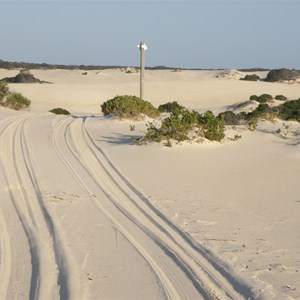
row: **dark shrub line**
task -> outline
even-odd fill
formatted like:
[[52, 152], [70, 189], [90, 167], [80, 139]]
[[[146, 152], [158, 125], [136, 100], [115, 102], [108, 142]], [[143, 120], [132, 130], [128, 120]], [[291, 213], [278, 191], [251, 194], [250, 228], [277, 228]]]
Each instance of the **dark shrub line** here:
[[216, 116], [210, 111], [201, 114], [193, 110], [191, 111], [182, 106], [175, 101], [160, 105], [158, 110], [153, 107], [150, 103], [133, 96], [118, 96], [101, 104], [102, 111], [104, 115], [108, 115], [131, 119], [140, 119], [142, 115], [146, 115], [152, 118], [156, 118], [160, 112], [169, 113], [168, 117], [164, 118], [159, 126], [151, 122], [147, 123], [147, 129], [145, 135], [139, 138], [134, 138], [135, 144], [145, 144], [149, 142], [159, 142], [166, 141], [165, 146], [171, 146], [171, 140], [179, 141], [178, 142], [200, 138], [205, 138], [211, 141], [222, 141], [225, 136], [225, 125], [246, 125], [251, 132], [256, 129], [258, 121], [263, 119], [268, 120], [273, 120], [276, 118], [284, 120], [295, 120], [300, 122], [300, 97], [298, 100], [286, 101], [286, 97], [282, 95], [278, 95], [274, 98], [285, 102], [277, 106], [270, 107], [268, 103], [272, 101], [273, 97], [268, 94], [263, 94], [259, 96], [254, 95], [250, 96], [250, 100], [256, 100], [259, 104], [256, 109], [250, 112], [245, 112], [235, 113], [232, 111], [225, 111]]

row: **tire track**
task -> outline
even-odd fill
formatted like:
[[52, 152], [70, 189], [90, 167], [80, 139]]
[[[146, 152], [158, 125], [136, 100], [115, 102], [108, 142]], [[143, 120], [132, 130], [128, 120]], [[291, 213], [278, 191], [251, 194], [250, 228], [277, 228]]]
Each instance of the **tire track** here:
[[104, 191], [94, 179], [92, 175], [84, 164], [79, 155], [70, 136], [69, 131], [72, 127], [73, 120], [69, 118], [58, 124], [54, 130], [53, 140], [54, 146], [63, 160], [77, 179], [80, 184], [85, 188], [91, 199], [112, 224], [113, 224], [142, 256], [148, 263], [156, 275], [159, 283], [163, 288], [165, 293], [169, 299], [188, 299], [188, 294], [192, 293], [188, 290], [193, 290], [193, 298], [197, 297], [199, 300], [199, 293], [194, 289], [192, 284], [188, 281], [187, 286], [182, 286], [179, 281], [186, 277], [181, 275], [176, 275], [178, 268], [172, 269], [169, 268], [172, 263], [162, 250], [153, 254], [158, 247], [156, 243], [144, 232], [131, 220], [126, 217], [124, 226], [124, 215], [121, 207], [112, 201], [111, 196]]
[[[26, 139], [25, 126], [22, 126], [21, 141], [21, 146], [26, 168], [28, 174], [30, 179], [30, 183], [34, 190], [36, 205], [31, 207], [38, 208], [36, 219], [40, 218], [42, 216], [40, 223], [37, 228], [40, 230], [41, 223], [43, 223], [44, 230], [48, 236], [48, 242], [44, 249], [45, 254], [42, 260], [44, 262], [49, 254], [49, 250], [50, 248], [52, 253], [49, 255], [55, 256], [52, 258], [52, 262], [48, 262], [48, 266], [46, 264], [46, 268], [52, 265], [53, 263], [56, 267], [57, 271], [57, 278], [55, 278], [58, 287], [60, 299], [70, 299], [70, 291], [68, 273], [68, 261], [67, 257], [64, 253], [63, 247], [55, 228], [54, 224], [50, 215], [44, 203], [43, 197], [38, 184], [38, 180], [35, 171], [30, 154], [29, 148]], [[50, 285], [46, 281], [45, 285], [45, 289]], [[45, 241], [40, 240], [40, 244], [45, 243]], [[49, 270], [44, 270], [43, 275], [48, 271]]]
[[[11, 260], [10, 266], [4, 266], [2, 272], [10, 275], [5, 275], [5, 286], [0, 289], [0, 295], [7, 295], [3, 299], [11, 296], [16, 297], [20, 293], [26, 298], [33, 299], [46, 299], [53, 298], [70, 299], [70, 293], [67, 260], [53, 222], [44, 202], [41, 192], [39, 188], [38, 181], [27, 141], [28, 135], [26, 128], [30, 118], [17, 118], [12, 121], [8, 120], [6, 125], [2, 130], [0, 134], [1, 156], [1, 165], [3, 172], [4, 186], [8, 187], [4, 194], [6, 201], [1, 203], [1, 211], [6, 217], [6, 221], [3, 225], [7, 232], [3, 250], [5, 257], [17, 256], [17, 260]], [[13, 223], [20, 224], [23, 234], [20, 236], [20, 229], [14, 234], [10, 228]], [[21, 292], [19, 292], [13, 285], [24, 282]], [[26, 266], [27, 275], [17, 270], [21, 266]], [[30, 277], [29, 283], [23, 279]], [[10, 244], [8, 241], [10, 236], [12, 236]]]
[[[102, 149], [96, 145], [86, 129], [86, 118], [73, 119], [69, 118], [58, 124], [54, 130], [53, 143], [58, 153], [74, 175], [90, 194], [92, 199], [100, 209], [141, 254], [156, 274], [168, 298], [173, 299], [189, 299], [193, 298], [214, 299], [239, 299], [246, 298], [251, 299], [252, 295], [247, 286], [240, 283], [228, 274], [222, 266], [217, 263], [212, 258], [208, 259], [209, 255], [194, 242], [151, 206], [144, 196], [122, 175], [107, 157]], [[103, 193], [105, 197], [103, 201]]]
[[80, 158], [75, 150], [73, 143], [69, 140], [68, 133], [71, 124], [73, 120], [69, 118], [57, 124], [54, 129], [53, 134], [53, 145], [62, 160], [70, 170], [71, 172], [78, 181], [85, 189], [90, 196], [91, 199], [106, 217], [119, 231], [125, 238], [145, 259], [149, 263], [150, 267], [154, 270], [160, 285], [164, 288], [165, 285], [173, 288], [164, 289], [165, 294], [171, 299], [180, 299], [179, 295], [170, 282], [168, 276], [165, 275], [164, 268], [159, 265], [153, 258], [136, 240], [135, 236], [141, 235], [136, 231], [134, 236], [128, 228], [124, 227], [122, 223], [119, 221], [120, 217], [118, 211], [113, 214], [110, 211], [117, 211], [112, 202], [106, 200], [105, 203], [100, 202], [95, 199], [110, 198], [98, 185], [94, 180], [88, 170], [80, 160]]
[[[39, 179], [36, 170], [37, 161], [34, 165], [34, 157], [30, 153], [30, 148], [26, 138], [28, 135], [25, 125], [23, 131], [22, 140], [24, 147], [23, 153], [27, 159], [27, 170], [30, 175], [31, 183], [34, 189], [39, 209], [39, 216], [43, 216], [42, 220], [47, 228], [52, 248], [50, 249], [54, 255], [55, 264], [57, 270], [55, 280], [58, 290], [60, 299], [79, 299], [83, 297], [82, 288], [78, 283], [80, 282], [80, 277], [77, 264], [73, 260], [73, 255], [66, 245], [61, 239], [58, 231], [45, 204], [42, 193], [39, 186]], [[48, 286], [47, 282], [45, 286]]]
[[[165, 251], [168, 256], [172, 257], [173, 260], [187, 276], [199, 292], [206, 297], [217, 299], [223, 296], [219, 286], [214, 277], [210, 276], [207, 271], [203, 268], [203, 264], [195, 264], [195, 258], [190, 255], [186, 256], [187, 252], [176, 240], [178, 237], [172, 235], [169, 228], [154, 215], [150, 215], [149, 207], [142, 207], [143, 203], [132, 188], [125, 183], [122, 177], [118, 176], [119, 174], [115, 172], [115, 168], [111, 168], [111, 162], [108, 163], [106, 156], [103, 156], [103, 151], [99, 151], [102, 155], [97, 159], [102, 168], [112, 181], [115, 186], [119, 188], [126, 198], [125, 201], [130, 201], [133, 205], [133, 209], [138, 209], [145, 218], [142, 224], [147, 224], [145, 229], [144, 225], [144, 231], [153, 236], [153, 239], [158, 243], [162, 244], [161, 247], [163, 251]], [[95, 155], [95, 147], [93, 151], [92, 147], [95, 145], [90, 137], [87, 133], [84, 120], [82, 127], [82, 135], [85, 139], [86, 143], [90, 149]], [[155, 228], [149, 229], [154, 226]], [[136, 212], [134, 215], [137, 216]]]
[[[90, 167], [90, 176], [93, 178], [99, 178], [97, 184], [111, 202], [125, 218], [124, 223], [128, 220], [135, 226], [131, 231], [130, 235], [136, 235], [136, 229], [141, 230], [140, 240], [135, 241], [135, 246], [143, 247], [142, 251], [139, 247], [139, 250], [149, 263], [149, 255], [152, 258], [157, 257], [163, 252], [166, 256], [155, 264], [162, 265], [164, 270], [168, 270], [167, 274], [162, 277], [158, 270], [157, 275], [165, 287], [166, 294], [170, 295], [169, 290], [177, 291], [177, 298], [182, 299], [189, 299], [195, 297], [193, 293], [198, 292], [198, 299], [200, 295], [205, 299], [219, 299], [207, 287], [205, 290], [205, 284], [200, 277], [198, 278], [193, 269], [188, 267], [187, 263], [165, 240], [163, 236], [162, 239], [159, 235], [161, 231], [168, 235], [165, 229], [157, 224], [153, 219], [143, 218], [137, 214], [135, 205], [130, 205], [131, 200], [128, 196], [111, 175], [107, 171], [103, 164], [89, 148], [90, 153], [85, 149], [88, 145], [83, 126], [75, 126], [71, 127], [71, 136], [76, 137], [77, 146], [73, 137], [73, 143], [77, 149], [77, 153], [84, 153], [85, 157], [81, 156], [85, 161], [86, 165]], [[183, 273], [180, 275], [172, 275], [180, 270]], [[152, 229], [154, 223], [160, 230]], [[171, 258], [169, 265], [164, 262]], [[78, 147], [81, 138], [82, 148]], [[143, 235], [150, 239], [147, 244], [146, 239]], [[152, 246], [153, 242], [159, 248]], [[187, 276], [190, 282], [185, 281]], [[127, 227], [131, 224], [127, 224], [123, 227]], [[169, 296], [171, 300], [175, 296]], [[165, 282], [167, 277], [169, 282]], [[151, 261], [150, 265], [155, 263]], [[97, 167], [100, 164], [101, 168]], [[144, 252], [147, 248], [147, 253]], [[190, 286], [187, 288], [189, 282]], [[88, 158], [88, 152], [90, 155]], [[72, 133], [72, 128], [74, 132]]]
[[88, 118], [83, 118], [82, 133], [87, 143], [89, 148], [97, 158], [99, 164], [114, 183], [128, 198], [144, 216], [152, 222], [169, 238], [174, 242], [198, 264], [204, 270], [205, 275], [209, 277], [209, 281], [214, 282], [221, 289], [225, 291], [226, 295], [233, 299], [239, 299], [243, 297], [246, 299], [254, 299], [254, 295], [249, 286], [235, 278], [228, 270], [229, 268], [222, 262], [205, 248], [194, 240], [188, 235], [181, 230], [157, 209], [153, 206], [147, 198], [135, 187], [129, 181], [118, 169], [99, 146], [93, 140], [87, 129], [87, 122]]
[[[197, 266], [193, 267], [198, 269], [198, 275], [200, 274], [200, 281], [207, 294], [211, 294], [214, 288], [216, 290], [215, 295], [219, 294], [218, 288], [226, 292], [224, 293], [231, 298], [235, 298], [240, 299], [241, 295], [244, 295], [248, 300], [252, 295], [250, 289], [247, 289], [247, 286], [239, 282], [228, 273], [222, 266], [217, 264], [216, 259], [198, 245], [165, 217], [151, 206], [149, 202], [134, 186], [121, 174], [107, 157], [102, 149], [95, 144], [88, 132], [86, 128], [86, 119], [85, 117], [82, 127], [82, 132], [91, 151], [98, 154], [98, 161], [99, 163], [114, 183], [139, 210], [140, 212], [156, 226], [182, 250], [184, 254], [188, 254], [189, 258], [196, 262]], [[192, 280], [198, 276], [191, 269], [185, 266], [188, 277]], [[201, 279], [204, 275], [208, 280]], [[213, 282], [216, 286], [215, 287], [211, 286]], [[186, 243], [190, 246], [192, 246], [190, 250]], [[99, 151], [102, 155], [99, 157]], [[174, 231], [170, 230], [171, 227]]]
[[[9, 232], [7, 226], [6, 218], [4, 212], [4, 207], [3, 202], [6, 201], [1, 190], [0, 196], [1, 194], [0, 217], [0, 229], [1, 227], [0, 236], [0, 272], [1, 282], [0, 295], [0, 299], [5, 299], [8, 292], [10, 281], [11, 272], [12, 264], [12, 251]], [[2, 179], [0, 185], [2, 187], [5, 185]], [[2, 163], [1, 166], [2, 168]]]
[[[22, 192], [22, 187], [14, 178], [10, 182], [9, 174], [12, 167], [11, 163], [13, 158], [12, 149], [12, 137], [11, 133], [23, 120], [23, 118], [6, 118], [0, 134], [0, 142], [1, 148], [0, 159], [2, 175], [1, 178], [1, 211], [3, 216], [1, 229], [5, 232], [4, 237], [5, 237], [1, 253], [3, 264], [1, 272], [1, 277], [2, 281], [0, 293], [2, 300], [13, 295], [17, 297], [21, 295], [26, 295], [28, 289], [29, 291], [28, 297], [35, 288], [36, 284], [35, 280], [27, 280], [29, 272], [31, 274], [32, 257], [34, 248], [30, 241], [30, 236], [29, 232], [25, 226], [22, 218], [20, 214], [16, 209], [15, 203]], [[18, 266], [24, 267], [18, 271]], [[35, 273], [35, 267], [33, 267]]]

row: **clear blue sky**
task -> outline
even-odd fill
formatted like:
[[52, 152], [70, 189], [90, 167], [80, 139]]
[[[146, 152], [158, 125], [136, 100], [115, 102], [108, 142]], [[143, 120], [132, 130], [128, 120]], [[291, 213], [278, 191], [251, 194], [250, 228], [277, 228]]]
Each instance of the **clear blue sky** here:
[[0, 1], [0, 25], [1, 31], [0, 60], [35, 62], [40, 63], [110, 65], [139, 65], [139, 52], [136, 44], [144, 40], [148, 47], [146, 54], [146, 66], [162, 65], [175, 67], [198, 68], [246, 68], [255, 67], [278, 68], [284, 67], [300, 69], [300, 1], [285, 0], [279, 1], [265, 0], [245, 0], [235, 1], [225, 0], [213, 1], [189, 0], [175, 1], [169, 0], [161, 1], [155, 0], [125, 1], [75, 1], [65, 0], [47, 1], [43, 0], [35, 1]]

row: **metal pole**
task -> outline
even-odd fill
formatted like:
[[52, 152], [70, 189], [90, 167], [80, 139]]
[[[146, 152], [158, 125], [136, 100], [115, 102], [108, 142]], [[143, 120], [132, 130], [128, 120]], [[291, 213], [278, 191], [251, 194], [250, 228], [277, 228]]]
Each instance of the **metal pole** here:
[[144, 88], [143, 84], [144, 78], [145, 60], [145, 45], [142, 41], [139, 46], [140, 50], [140, 99], [143, 99], [144, 92]]

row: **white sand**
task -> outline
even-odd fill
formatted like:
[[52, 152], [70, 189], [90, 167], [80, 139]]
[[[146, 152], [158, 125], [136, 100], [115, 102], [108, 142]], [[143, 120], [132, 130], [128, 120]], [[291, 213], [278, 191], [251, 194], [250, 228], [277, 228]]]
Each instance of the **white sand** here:
[[[203, 299], [300, 299], [300, 235], [300, 203], [298, 178], [300, 173], [300, 125], [295, 123], [282, 136], [275, 133], [276, 129], [283, 128], [282, 123], [260, 123], [256, 133], [241, 128], [227, 129], [227, 139], [221, 143], [185, 143], [168, 148], [157, 144], [142, 146], [131, 145], [131, 137], [145, 130], [145, 122], [120, 121], [102, 117], [100, 106], [102, 102], [119, 94], [139, 94], [139, 74], [127, 74], [118, 70], [90, 71], [84, 76], [82, 70], [32, 70], [33, 74], [39, 79], [53, 82], [53, 84], [11, 84], [10, 89], [20, 92], [32, 100], [31, 112], [16, 112], [0, 107], [0, 299], [108, 299]], [[244, 81], [216, 78], [218, 71], [147, 71], [145, 79], [145, 98], [155, 105], [175, 100], [187, 107], [203, 112], [208, 109], [219, 112], [234, 104], [247, 100], [251, 94], [269, 93], [273, 95], [282, 94], [291, 99], [300, 98], [300, 85]], [[71, 110], [72, 117], [56, 116], [47, 112], [56, 106]], [[16, 75], [18, 70], [0, 70], [0, 78]], [[243, 138], [235, 142], [228, 140], [237, 133]], [[136, 124], [134, 133], [129, 130], [131, 124]]]

